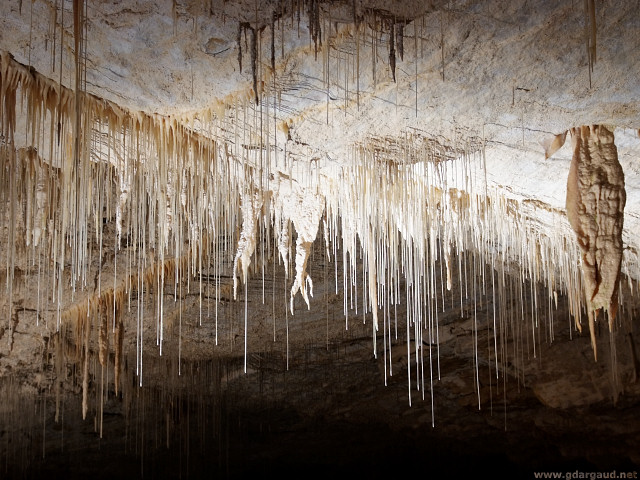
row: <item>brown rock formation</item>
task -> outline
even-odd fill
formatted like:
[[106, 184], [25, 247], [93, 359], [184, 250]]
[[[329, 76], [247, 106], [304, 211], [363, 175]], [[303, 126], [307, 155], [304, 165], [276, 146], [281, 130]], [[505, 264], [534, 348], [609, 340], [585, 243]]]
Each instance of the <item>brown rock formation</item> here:
[[568, 178], [566, 206], [568, 219], [576, 234], [582, 253], [583, 286], [588, 307], [589, 325], [594, 353], [597, 359], [594, 328], [595, 318], [603, 307], [608, 313], [610, 330], [612, 328], [618, 306], [618, 290], [623, 248], [622, 234], [626, 196], [623, 171], [618, 159], [613, 133], [602, 125], [580, 126], [571, 130], [572, 142], [574, 152]]

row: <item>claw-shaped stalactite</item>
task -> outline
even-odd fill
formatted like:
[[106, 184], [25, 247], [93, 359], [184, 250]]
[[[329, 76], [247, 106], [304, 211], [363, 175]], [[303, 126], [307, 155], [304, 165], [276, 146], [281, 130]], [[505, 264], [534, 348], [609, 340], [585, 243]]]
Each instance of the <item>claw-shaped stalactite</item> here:
[[290, 308], [292, 315], [295, 295], [300, 292], [308, 308], [310, 308], [309, 293], [313, 298], [313, 283], [306, 270], [309, 257], [311, 251], [312, 245], [315, 240], [324, 208], [324, 200], [321, 196], [314, 193], [296, 190], [294, 194], [296, 201], [292, 206], [296, 209], [297, 213], [292, 219], [297, 234], [295, 259], [296, 273], [293, 285], [291, 289]]
[[262, 198], [256, 193], [250, 194], [246, 193], [241, 196], [242, 227], [233, 266], [233, 287], [234, 299], [237, 299], [237, 284], [238, 268], [242, 268], [242, 282], [246, 286], [248, 275], [248, 271], [251, 259], [256, 247], [258, 220], [262, 207]]
[[326, 218], [324, 218], [323, 221], [323, 232], [325, 244], [325, 251], [327, 262], [331, 262], [330, 245], [331, 237], [329, 229], [329, 224]]
[[311, 279], [306, 270], [309, 257], [312, 246], [312, 242], [305, 242], [299, 234], [296, 241], [296, 255], [295, 259], [296, 269], [296, 275], [291, 289], [290, 306], [291, 313], [294, 314], [294, 298], [299, 290], [301, 294], [309, 310], [310, 308], [309, 293], [313, 298], [313, 284]]
[[290, 222], [288, 219], [277, 218], [276, 223], [277, 247], [285, 269], [285, 276], [288, 277], [289, 271], [288, 269], [289, 265], [289, 255], [291, 247]]

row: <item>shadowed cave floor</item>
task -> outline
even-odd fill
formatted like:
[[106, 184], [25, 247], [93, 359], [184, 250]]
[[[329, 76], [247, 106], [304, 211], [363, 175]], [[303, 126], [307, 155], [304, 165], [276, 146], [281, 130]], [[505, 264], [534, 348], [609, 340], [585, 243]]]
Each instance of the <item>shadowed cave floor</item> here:
[[[164, 355], [159, 358], [152, 331], [146, 334], [144, 386], [140, 389], [135, 371], [135, 338], [129, 338], [122, 389], [116, 397], [112, 381], [103, 407], [99, 400], [101, 368], [94, 358], [91, 371], [90, 404], [87, 420], [81, 420], [80, 365], [68, 362], [63, 395], [56, 397], [54, 382], [34, 396], [9, 395], [7, 405], [20, 413], [0, 431], [0, 470], [3, 478], [245, 478], [270, 475], [288, 478], [326, 478], [337, 473], [372, 478], [388, 478], [408, 474], [458, 478], [488, 473], [497, 478], [533, 478], [536, 471], [589, 472], [638, 471], [640, 444], [640, 387], [633, 375], [633, 360], [627, 337], [638, 339], [638, 326], [633, 324], [629, 334], [615, 333], [616, 357], [611, 354], [610, 334], [602, 321], [598, 325], [599, 361], [594, 362], [588, 331], [581, 334], [571, 326], [567, 303], [561, 296], [551, 322], [542, 307], [534, 337], [528, 306], [522, 319], [520, 304], [496, 306], [507, 311], [505, 325], [497, 325], [498, 337], [494, 338], [492, 293], [489, 287], [476, 303], [461, 295], [456, 278], [438, 317], [440, 346], [424, 344], [422, 362], [417, 370], [411, 342], [411, 407], [408, 396], [405, 305], [397, 306], [398, 338], [392, 328], [391, 366], [394, 371], [385, 384], [385, 348], [380, 331], [377, 338], [377, 359], [373, 354], [370, 316], [350, 310], [349, 329], [345, 329], [342, 292], [335, 294], [334, 280], [325, 272], [320, 245], [309, 270], [316, 281], [311, 311], [297, 298], [294, 317], [285, 315], [283, 302], [265, 281], [265, 303], [259, 274], [248, 283], [249, 320], [247, 370], [244, 374], [243, 335], [244, 309], [242, 288], [236, 302], [225, 298], [220, 305], [220, 346], [214, 347], [210, 319], [199, 326], [197, 312], [185, 303], [180, 376], [177, 367], [177, 324], [168, 325]], [[614, 401], [611, 371], [612, 360], [616, 359], [619, 377], [618, 393]], [[635, 301], [628, 301], [620, 318], [635, 318]], [[416, 371], [425, 377], [425, 399], [416, 384]], [[275, 269], [273, 285], [284, 284], [284, 272]], [[500, 375], [496, 378], [495, 346], [499, 346]], [[289, 326], [288, 358], [284, 330], [285, 316]], [[60, 399], [60, 422], [55, 421], [56, 398]], [[538, 290], [540, 306], [547, 293]], [[548, 340], [553, 322], [553, 341]]]
[[[383, 386], [379, 362], [370, 356], [370, 338], [351, 339], [338, 359], [321, 346], [307, 348], [308, 366], [292, 365], [289, 371], [269, 371], [241, 376], [222, 394], [206, 389], [176, 396], [150, 387], [138, 390], [127, 420], [122, 403], [114, 400], [106, 404], [102, 440], [94, 430], [94, 419], [81, 420], [79, 401], [69, 397], [62, 423], [56, 425], [49, 414], [46, 423], [46, 459], [37, 458], [42, 450], [41, 431], [31, 431], [31, 450], [22, 452], [22, 459], [13, 457], [15, 471], [3, 469], [14, 478], [253, 478], [257, 475], [274, 475], [287, 478], [323, 478], [338, 474], [372, 478], [387, 478], [405, 474], [430, 475], [441, 478], [491, 474], [496, 478], [532, 478], [535, 471], [582, 471], [586, 472], [638, 470], [630, 456], [638, 448], [638, 398], [621, 396], [615, 406], [607, 402], [582, 408], [552, 409], [541, 404], [528, 386], [518, 386], [515, 379], [509, 378], [506, 409], [502, 398], [483, 398], [482, 409], [478, 410], [473, 390], [459, 398], [437, 384], [434, 393], [436, 426], [431, 425], [430, 397], [423, 401], [418, 391], [412, 391], [413, 404], [409, 408], [404, 371]], [[458, 376], [472, 381], [473, 366], [445, 353], [441, 358], [441, 371], [456, 371]], [[202, 362], [189, 366], [206, 382], [216, 367]], [[241, 367], [242, 357], [234, 360]]]

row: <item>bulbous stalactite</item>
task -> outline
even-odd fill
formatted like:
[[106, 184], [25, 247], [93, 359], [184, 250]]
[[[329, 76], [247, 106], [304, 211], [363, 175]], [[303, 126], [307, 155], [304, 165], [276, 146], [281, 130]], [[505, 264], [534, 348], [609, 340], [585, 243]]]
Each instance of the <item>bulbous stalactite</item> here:
[[596, 354], [594, 326], [595, 317], [602, 308], [608, 312], [610, 330], [618, 308], [618, 291], [623, 249], [622, 235], [626, 197], [624, 174], [618, 159], [613, 133], [600, 124], [571, 128], [573, 155], [567, 185], [566, 209], [568, 218], [582, 252], [583, 285], [589, 313], [589, 325], [594, 353]]

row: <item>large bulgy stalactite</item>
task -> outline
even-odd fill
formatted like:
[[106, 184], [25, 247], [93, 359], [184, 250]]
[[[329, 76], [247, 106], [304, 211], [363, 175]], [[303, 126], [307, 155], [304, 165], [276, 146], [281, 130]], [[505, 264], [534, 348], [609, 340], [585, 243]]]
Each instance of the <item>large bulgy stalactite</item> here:
[[601, 125], [580, 126], [571, 129], [573, 155], [567, 185], [567, 215], [582, 251], [582, 266], [584, 290], [588, 308], [589, 324], [594, 354], [596, 350], [594, 327], [595, 317], [602, 308], [608, 312], [610, 329], [612, 328], [618, 307], [618, 292], [623, 250], [622, 235], [626, 197], [624, 174], [619, 162], [613, 133]]

